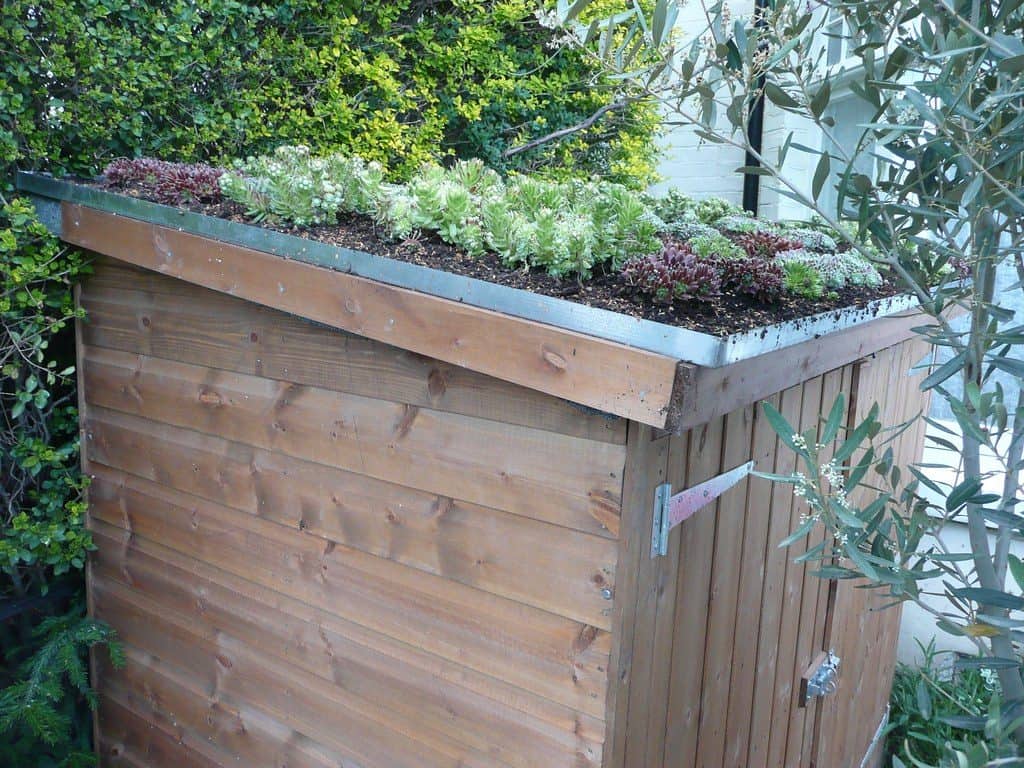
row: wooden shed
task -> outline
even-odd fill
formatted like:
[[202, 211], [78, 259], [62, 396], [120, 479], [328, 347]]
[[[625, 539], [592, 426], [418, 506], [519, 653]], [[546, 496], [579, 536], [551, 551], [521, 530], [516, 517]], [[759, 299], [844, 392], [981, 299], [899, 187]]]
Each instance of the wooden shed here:
[[[78, 333], [83, 459], [90, 477], [89, 524], [97, 545], [88, 574], [90, 609], [119, 632], [128, 662], [118, 671], [97, 654], [98, 740], [102, 765], [395, 768], [690, 768], [855, 768], [873, 763], [893, 669], [899, 610], [873, 611], [872, 592], [819, 579], [792, 558], [802, 550], [777, 548], [803, 511], [786, 486], [745, 478], [668, 534], [666, 554], [656, 555], [658, 501], [753, 460], [761, 471], [787, 472], [795, 463], [757, 407], [766, 398], [805, 430], [842, 390], [853, 422], [878, 399], [892, 424], [920, 411], [924, 401], [906, 371], [925, 354], [909, 329], [921, 321], [905, 299], [726, 338], [716, 338], [119, 196], [90, 187], [24, 174], [18, 179], [61, 239], [99, 254], [78, 298], [88, 314]], [[841, 658], [836, 695], [804, 699], [805, 684], [828, 649]], [[921, 432], [908, 431], [899, 439], [899, 461], [919, 459]]]

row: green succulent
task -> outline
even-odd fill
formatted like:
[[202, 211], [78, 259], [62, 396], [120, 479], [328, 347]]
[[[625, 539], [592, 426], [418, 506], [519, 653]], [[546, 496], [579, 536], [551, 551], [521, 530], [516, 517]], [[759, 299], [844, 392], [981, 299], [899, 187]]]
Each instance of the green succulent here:
[[800, 261], [789, 261], [784, 263], [783, 268], [785, 273], [784, 280], [784, 289], [789, 293], [808, 299], [819, 299], [824, 295], [825, 285], [820, 274], [812, 267]]

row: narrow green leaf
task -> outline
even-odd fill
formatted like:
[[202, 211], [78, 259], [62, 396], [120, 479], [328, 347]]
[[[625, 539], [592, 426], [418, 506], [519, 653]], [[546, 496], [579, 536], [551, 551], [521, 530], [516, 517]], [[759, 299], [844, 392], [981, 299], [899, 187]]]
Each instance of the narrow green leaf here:
[[845, 410], [845, 397], [841, 392], [837, 397], [832, 406], [828, 416], [821, 437], [821, 443], [827, 445], [835, 439], [846, 411]]
[[947, 496], [945, 504], [947, 513], [952, 513], [959, 509], [973, 497], [974, 497], [981, 488], [983, 482], [978, 478], [967, 478], [956, 486]]
[[932, 703], [930, 693], [923, 678], [918, 681], [916, 689], [917, 704], [921, 714], [926, 720], [931, 719], [932, 715]]
[[1019, 610], [1024, 608], [1024, 598], [998, 590], [979, 587], [963, 587], [950, 590], [952, 594], [963, 599], [970, 600], [978, 604], [1013, 610]]
[[765, 94], [770, 101], [780, 107], [794, 109], [799, 107], [799, 103], [775, 83], [769, 82], [765, 86]]
[[1024, 563], [1018, 555], [1010, 554], [1009, 557], [1009, 569], [1013, 578], [1017, 585], [1022, 590], [1024, 590]]
[[877, 416], [879, 411], [879, 407], [876, 402], [872, 407], [864, 421], [850, 434], [834, 455], [834, 460], [839, 463], [846, 462], [869, 435], [877, 422]]
[[792, 438], [797, 434], [795, 430], [784, 417], [770, 402], [764, 401], [762, 404], [762, 410], [773, 429], [782, 441], [791, 449], [800, 452]]

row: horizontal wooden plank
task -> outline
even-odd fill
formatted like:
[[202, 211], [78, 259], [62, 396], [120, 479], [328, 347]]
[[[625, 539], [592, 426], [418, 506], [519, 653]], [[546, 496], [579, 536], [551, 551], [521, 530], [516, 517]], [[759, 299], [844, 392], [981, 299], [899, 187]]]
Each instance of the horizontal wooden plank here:
[[[92, 556], [107, 581], [118, 581], [186, 616], [196, 611], [219, 626], [238, 626], [235, 636], [254, 637], [254, 647], [282, 649], [287, 660], [326, 676], [337, 660], [350, 660], [407, 681], [412, 688], [421, 683], [420, 689], [405, 692], [412, 705], [424, 700], [455, 700], [471, 708], [501, 735], [499, 720], [508, 719], [531, 731], [534, 739], [586, 755], [600, 755], [604, 728], [602, 721], [532, 693], [364, 627], [325, 611], [94, 518], [89, 524], [100, 550]], [[247, 627], [260, 627], [263, 634], [257, 637]]]
[[145, 651], [192, 680], [195, 687], [206, 691], [230, 710], [249, 705], [314, 740], [368, 767], [389, 766], [396, 768], [495, 768], [503, 763], [450, 744], [441, 744], [424, 730], [417, 739], [399, 729], [416, 727], [388, 717], [388, 712], [353, 706], [342, 685], [330, 685], [294, 667], [279, 664], [254, 653], [216, 631], [211, 634], [131, 592], [116, 586], [96, 582], [93, 586], [97, 615], [115, 628], [125, 644]]
[[218, 505], [103, 466], [93, 461], [94, 480], [90, 488], [90, 514], [96, 519], [124, 528], [137, 535], [212, 564], [219, 568], [393, 638], [602, 719], [610, 639], [608, 632], [345, 547]]
[[242, 761], [249, 768], [334, 768], [340, 765], [358, 765], [351, 758], [318, 744], [292, 728], [279, 723], [248, 704], [232, 706], [214, 691], [200, 691], [188, 686], [194, 679], [187, 674], [175, 674], [165, 662], [139, 649], [124, 645], [126, 665], [118, 670], [105, 661], [97, 665], [103, 697], [130, 711], [150, 729], [156, 728], [191, 746], [214, 764], [236, 764]]
[[99, 550], [95, 557], [94, 573], [101, 585], [117, 583], [179, 615], [209, 636], [219, 633], [266, 657], [291, 664], [332, 683], [343, 679], [345, 693], [391, 712], [395, 718], [416, 722], [475, 749], [503, 755], [503, 761], [513, 766], [571, 764], [577, 755], [587, 755], [589, 765], [599, 765], [600, 743], [589, 743], [566, 723], [552, 724], [455, 683], [439, 680], [430, 670], [383, 653], [377, 646], [354, 641], [349, 631], [341, 635], [328, 624], [299, 617], [291, 600], [276, 594], [272, 606], [195, 573], [201, 565], [192, 560], [186, 568], [178, 568], [137, 547], [138, 538], [124, 546], [107, 535], [118, 531], [99, 522], [94, 534]]
[[616, 535], [625, 447], [364, 397], [113, 351], [86, 348], [82, 378], [86, 403], [225, 438], [231, 441], [441, 495], [605, 536]]
[[334, 543], [340, 544], [608, 630], [611, 600], [605, 598], [603, 589], [615, 590], [615, 541], [459, 501], [397, 486], [350, 473], [93, 407], [86, 425], [86, 451], [89, 459]]
[[177, 732], [163, 730], [144, 718], [143, 714], [136, 711], [101, 689], [97, 714], [100, 735], [99, 756], [102, 768], [205, 768], [222, 768], [227, 764], [227, 760], [213, 760], [185, 744]]
[[577, 404], [334, 328], [327, 327], [183, 281], [101, 257], [82, 288], [82, 303], [88, 318], [80, 327], [86, 344], [255, 375], [542, 429], [584, 438], [624, 444], [627, 420], [609, 414], [595, 413]]
[[123, 261], [390, 344], [659, 428], [666, 425], [676, 391], [678, 361], [658, 354], [338, 272], [65, 202], [62, 235], [65, 241]]
[[914, 335], [912, 328], [928, 324], [928, 318], [919, 311], [877, 319], [837, 332], [756, 357], [718, 368], [693, 368], [680, 399], [680, 406], [668, 428], [677, 432], [706, 423], [713, 419], [750, 404], [903, 341]]

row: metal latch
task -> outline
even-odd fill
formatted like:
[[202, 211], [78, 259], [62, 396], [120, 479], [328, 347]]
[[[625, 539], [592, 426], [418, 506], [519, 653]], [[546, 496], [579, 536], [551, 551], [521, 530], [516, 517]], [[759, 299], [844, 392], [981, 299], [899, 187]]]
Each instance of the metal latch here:
[[710, 503], [739, 482], [750, 473], [754, 466], [755, 461], [750, 461], [723, 474], [673, 495], [671, 484], [665, 483], [656, 487], [655, 496], [651, 548], [651, 558], [667, 554], [669, 532], [677, 525], [690, 517], [701, 508]]
[[822, 651], [801, 678], [800, 697], [800, 706], [806, 707], [812, 699], [825, 696], [835, 692], [838, 685], [838, 671], [842, 660], [834, 654], [834, 650], [830, 650], [826, 653]]

